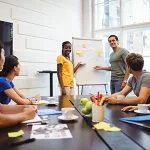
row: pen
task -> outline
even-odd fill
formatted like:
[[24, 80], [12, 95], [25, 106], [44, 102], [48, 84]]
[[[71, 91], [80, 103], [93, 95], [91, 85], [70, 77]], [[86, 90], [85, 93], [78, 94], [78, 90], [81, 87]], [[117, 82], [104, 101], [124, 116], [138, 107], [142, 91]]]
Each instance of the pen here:
[[47, 123], [43, 121], [41, 122], [33, 123], [29, 123], [27, 124], [28, 126], [33, 125], [46, 125]]
[[33, 138], [29, 138], [31, 139], [27, 139], [19, 141], [12, 143], [11, 142], [11, 146], [15, 146], [28, 143], [33, 142], [37, 139]]

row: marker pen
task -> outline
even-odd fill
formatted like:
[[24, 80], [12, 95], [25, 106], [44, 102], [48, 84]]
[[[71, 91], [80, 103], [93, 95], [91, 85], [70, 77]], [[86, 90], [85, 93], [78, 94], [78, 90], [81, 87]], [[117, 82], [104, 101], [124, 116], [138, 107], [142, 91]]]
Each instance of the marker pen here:
[[22, 140], [15, 142], [14, 142], [10, 144], [11, 146], [15, 146], [28, 143], [33, 142], [37, 139], [33, 138], [30, 138], [28, 139]]

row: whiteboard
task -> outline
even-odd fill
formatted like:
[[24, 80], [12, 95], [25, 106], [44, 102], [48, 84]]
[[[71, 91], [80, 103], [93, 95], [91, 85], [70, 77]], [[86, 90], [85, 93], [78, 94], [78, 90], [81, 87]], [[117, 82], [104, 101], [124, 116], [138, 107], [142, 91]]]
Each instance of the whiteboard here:
[[72, 40], [72, 49], [73, 49], [72, 53], [72, 57], [74, 65], [74, 66], [79, 62], [81, 62], [87, 64], [79, 68], [75, 74], [76, 84], [79, 85], [84, 85], [107, 84], [110, 80], [110, 75], [109, 71], [101, 70], [95, 70], [94, 67], [99, 65], [102, 66], [106, 66], [106, 60], [104, 56], [103, 46], [102, 44], [102, 40], [94, 39], [89, 39], [77, 38], [73, 37]]

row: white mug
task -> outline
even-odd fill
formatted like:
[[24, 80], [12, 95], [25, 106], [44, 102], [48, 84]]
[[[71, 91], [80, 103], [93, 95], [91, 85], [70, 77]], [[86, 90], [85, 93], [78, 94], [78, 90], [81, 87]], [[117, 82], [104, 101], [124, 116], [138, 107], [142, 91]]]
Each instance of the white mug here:
[[67, 107], [69, 108], [63, 108], [61, 109], [63, 114], [64, 118], [69, 119], [71, 119], [74, 114], [75, 108]]
[[147, 112], [149, 108], [149, 105], [147, 104], [138, 104], [137, 106], [139, 111], [143, 112]]

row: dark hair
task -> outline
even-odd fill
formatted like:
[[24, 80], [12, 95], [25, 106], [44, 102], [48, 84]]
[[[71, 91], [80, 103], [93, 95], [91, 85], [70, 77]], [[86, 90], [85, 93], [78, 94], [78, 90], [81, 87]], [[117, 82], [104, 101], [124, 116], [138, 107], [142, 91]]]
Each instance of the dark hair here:
[[13, 68], [19, 64], [18, 59], [17, 57], [13, 55], [10, 55], [6, 57], [5, 60], [5, 61], [2, 72], [1, 72], [0, 76], [5, 76], [5, 77], [11, 72]]
[[135, 71], [141, 71], [144, 65], [144, 60], [142, 56], [142, 55], [135, 53], [132, 53], [128, 54], [126, 58], [126, 62], [129, 67]]
[[63, 50], [66, 44], [72, 44], [68, 41], [66, 41], [62, 43], [62, 53], [63, 55]]
[[109, 38], [114, 37], [115, 37], [116, 41], [119, 41], [118, 37], [115, 35], [110, 35], [108, 38], [108, 42], [109, 40]]
[[[2, 50], [4, 47], [3, 43], [0, 41], [0, 55], [2, 51]], [[1, 54], [0, 57], [1, 59]]]

